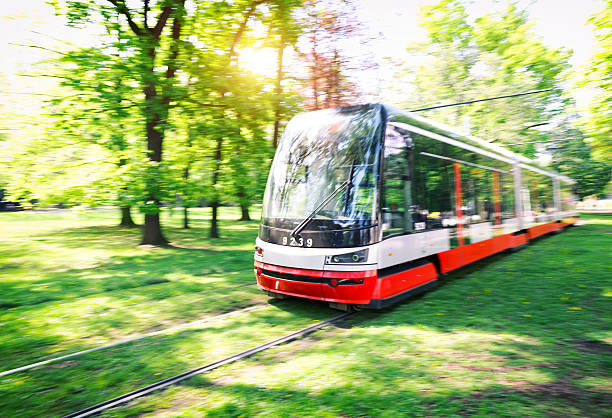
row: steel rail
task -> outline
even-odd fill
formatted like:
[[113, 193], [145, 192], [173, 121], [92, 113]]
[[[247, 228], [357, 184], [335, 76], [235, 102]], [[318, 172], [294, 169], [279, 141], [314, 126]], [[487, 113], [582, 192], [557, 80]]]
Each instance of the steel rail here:
[[308, 327], [301, 330], [249, 349], [223, 359], [162, 380], [152, 384], [135, 390], [65, 416], [63, 418], [77, 418], [86, 417], [100, 413], [111, 408], [180, 382], [198, 374], [213, 370], [223, 365], [231, 363], [268, 349], [293, 340], [299, 337], [304, 336], [326, 326], [355, 314], [355, 312], [347, 312], [333, 318]]
[[229, 312], [219, 315], [205, 318], [183, 324], [137, 336], [123, 340], [117, 341], [100, 346], [61, 356], [23, 366], [6, 371], [0, 372], [0, 377], [6, 376], [11, 374], [67, 359], [81, 355], [136, 341], [146, 338], [187, 328], [239, 313], [246, 312], [266, 306], [268, 304], [259, 304], [245, 308]]

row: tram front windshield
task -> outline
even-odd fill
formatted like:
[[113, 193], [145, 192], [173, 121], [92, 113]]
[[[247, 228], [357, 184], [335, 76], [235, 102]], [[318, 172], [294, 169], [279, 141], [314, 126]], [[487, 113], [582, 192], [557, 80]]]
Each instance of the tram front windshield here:
[[376, 202], [381, 119], [379, 107], [374, 106], [355, 107], [325, 110], [297, 115], [288, 124], [282, 136], [271, 170], [264, 198], [262, 226], [291, 230], [304, 220], [309, 219], [303, 231], [318, 232], [345, 230], [371, 227], [376, 221]]

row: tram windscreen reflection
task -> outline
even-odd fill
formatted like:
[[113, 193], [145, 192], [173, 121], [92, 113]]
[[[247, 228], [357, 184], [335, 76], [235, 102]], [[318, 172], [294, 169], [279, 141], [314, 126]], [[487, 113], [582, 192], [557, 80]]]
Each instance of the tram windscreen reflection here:
[[376, 218], [376, 205], [381, 116], [378, 108], [370, 106], [356, 108], [327, 110], [298, 115], [292, 119], [284, 131], [273, 163], [264, 198], [263, 223], [271, 227], [291, 229], [310, 214], [344, 182], [348, 180], [348, 186], [317, 211], [305, 230], [319, 231], [358, 228], [372, 225]]

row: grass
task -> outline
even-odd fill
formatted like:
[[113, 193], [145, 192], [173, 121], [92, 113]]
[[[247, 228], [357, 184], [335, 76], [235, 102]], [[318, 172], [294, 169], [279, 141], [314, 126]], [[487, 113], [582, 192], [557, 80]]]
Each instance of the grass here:
[[4, 370], [51, 354], [85, 348], [159, 326], [185, 322], [208, 314], [224, 312], [266, 300], [254, 286], [238, 286], [252, 283], [252, 253], [258, 222], [242, 223], [234, 222], [237, 213], [227, 210], [221, 224], [225, 238], [221, 240], [207, 239], [206, 219], [208, 214], [201, 211], [193, 215], [194, 228], [187, 231], [178, 228], [179, 216], [173, 217], [166, 213], [168, 238], [188, 248], [145, 248], [138, 246], [139, 230], [121, 229], [114, 226], [117, 222], [116, 212], [84, 212], [22, 213], [0, 214], [0, 230], [5, 231], [0, 246], [0, 308], [4, 308], [0, 317], [4, 332], [0, 336], [0, 356]]
[[[610, 273], [612, 216], [588, 215], [589, 224], [541, 239], [517, 253], [499, 255], [443, 279], [443, 284], [433, 291], [383, 312], [362, 312], [352, 321], [217, 370], [109, 412], [110, 417], [149, 414], [165, 416], [354, 416], [551, 415], [604, 416], [612, 399], [610, 303]], [[235, 287], [253, 282], [252, 250], [258, 222], [235, 223], [238, 213], [226, 208], [222, 214], [223, 240], [207, 239], [207, 210], [195, 211], [192, 231], [180, 230], [180, 215], [164, 214], [168, 238], [183, 248], [145, 248], [137, 246], [138, 231], [115, 228], [115, 212], [70, 212], [0, 214], [0, 325], [0, 368], [4, 370], [59, 354], [85, 349], [124, 337], [258, 303], [267, 299], [253, 286]], [[211, 322], [207, 325], [96, 352], [66, 361], [0, 378], [0, 416], [52, 416], [68, 413], [144, 385], [237, 352], [333, 315], [323, 304], [291, 300]]]

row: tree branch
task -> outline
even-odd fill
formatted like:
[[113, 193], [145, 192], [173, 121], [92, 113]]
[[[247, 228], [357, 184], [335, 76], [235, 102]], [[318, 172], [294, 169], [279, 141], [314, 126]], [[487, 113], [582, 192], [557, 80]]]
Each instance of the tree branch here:
[[140, 27], [136, 24], [132, 18], [130, 11], [126, 5], [123, 1], [115, 0], [107, 0], [114, 5], [117, 11], [125, 16], [131, 29], [136, 35], [141, 36], [144, 34]]
[[[181, 28], [182, 10], [178, 10], [178, 6], [176, 11], [175, 9], [175, 15], [173, 20], [171, 37], [172, 39], [170, 48], [171, 52], [169, 59], [167, 70], [165, 75], [167, 79], [173, 78], [176, 72], [177, 68], [176, 60], [178, 56], [179, 50], [178, 40], [180, 39]], [[178, 5], [182, 8], [184, 5], [185, 0], [179, 0]]]
[[9, 45], [21, 47], [34, 48], [39, 49], [57, 54], [66, 56], [70, 54], [67, 53], [58, 51], [52, 49], [37, 45], [22, 44], [14, 43], [9, 43]]
[[148, 24], [148, 20], [149, 4], [149, 0], [144, 0], [144, 14], [143, 19], [145, 31], [149, 29]]
[[244, 18], [240, 25], [238, 31], [234, 35], [230, 49], [228, 59], [229, 64], [236, 53], [235, 51], [238, 44], [246, 28], [248, 21], [254, 12], [256, 7], [261, 4], [266, 2], [269, 0], [254, 0], [249, 6], [244, 16]]
[[172, 6], [167, 5], [162, 8], [162, 11], [159, 16], [156, 24], [154, 28], [149, 30], [149, 31], [156, 40], [160, 37], [162, 31], [167, 22], [167, 21], [173, 10]]

